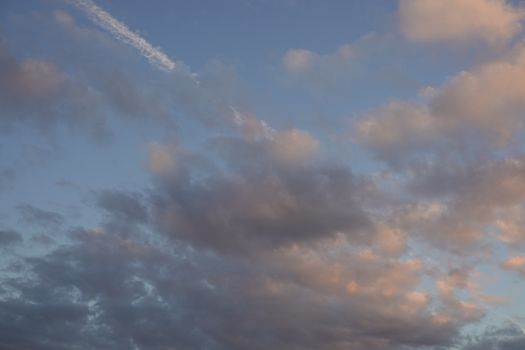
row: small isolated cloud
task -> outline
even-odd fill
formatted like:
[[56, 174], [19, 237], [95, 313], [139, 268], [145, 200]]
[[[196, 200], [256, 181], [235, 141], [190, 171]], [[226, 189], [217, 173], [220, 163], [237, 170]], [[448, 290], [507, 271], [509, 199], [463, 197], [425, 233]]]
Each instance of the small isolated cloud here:
[[407, 39], [417, 42], [465, 42], [474, 40], [486, 42], [490, 44], [496, 44], [508, 41], [521, 29], [521, 21], [524, 15], [523, 10], [512, 6], [504, 0], [400, 0], [399, 10], [401, 30]]
[[283, 58], [283, 64], [287, 71], [292, 73], [305, 71], [311, 67], [319, 58], [317, 54], [311, 51], [303, 49], [291, 49], [286, 52]]
[[282, 57], [281, 62], [283, 70], [292, 81], [298, 82], [306, 86], [316, 88], [329, 88], [337, 86], [345, 81], [353, 71], [357, 58], [367, 50], [367, 46], [378, 39], [373, 35], [368, 35], [354, 43], [342, 45], [333, 52], [324, 54], [320, 54], [310, 50], [304, 49], [290, 49]]

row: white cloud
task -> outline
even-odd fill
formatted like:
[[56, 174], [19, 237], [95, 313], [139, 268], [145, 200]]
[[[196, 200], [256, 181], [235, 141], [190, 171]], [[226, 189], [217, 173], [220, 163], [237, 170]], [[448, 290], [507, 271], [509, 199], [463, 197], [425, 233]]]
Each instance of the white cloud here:
[[410, 40], [417, 42], [432, 42], [436, 41], [463, 42], [470, 40], [481, 40], [493, 44], [508, 41], [521, 29], [520, 21], [523, 17], [523, 11], [508, 4], [503, 0], [401, 0], [399, 4], [400, 25], [402, 33]]
[[131, 30], [123, 23], [119, 21], [110, 14], [98, 6], [91, 0], [71, 0], [74, 5], [86, 13], [87, 13], [91, 20], [105, 30], [106, 30], [119, 40], [132, 46], [137, 49], [154, 65], [164, 70], [170, 71], [176, 68], [176, 63], [171, 59], [160, 49], [153, 46], [141, 36]]
[[287, 71], [292, 73], [304, 71], [311, 67], [314, 63], [319, 57], [316, 53], [303, 49], [291, 49], [286, 52], [283, 58], [283, 64]]
[[441, 87], [431, 89], [432, 93], [426, 103], [418, 103], [399, 101], [393, 101], [366, 114], [357, 126], [358, 139], [377, 153], [381, 159], [393, 158], [408, 151], [416, 152], [434, 144], [436, 140], [443, 140], [447, 138], [473, 132], [485, 137], [489, 144], [501, 146], [508, 144], [521, 129], [522, 125], [520, 117], [525, 110], [525, 89], [523, 85], [525, 78], [525, 48], [508, 57], [480, 65], [469, 71], [460, 72]]

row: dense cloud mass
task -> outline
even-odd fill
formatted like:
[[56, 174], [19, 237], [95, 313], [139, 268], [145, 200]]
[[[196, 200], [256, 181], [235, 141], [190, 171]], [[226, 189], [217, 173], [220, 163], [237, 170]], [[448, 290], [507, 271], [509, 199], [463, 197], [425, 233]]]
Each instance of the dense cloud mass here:
[[[79, 0], [44, 2], [28, 15], [25, 5], [4, 5], [17, 15], [7, 15], [0, 48], [0, 134], [0, 210], [0, 350], [132, 349], [223, 350], [515, 350], [525, 348], [522, 300], [515, 300], [525, 281], [525, 156], [523, 152], [523, 118], [525, 114], [525, 51], [521, 42], [523, 11], [515, 2], [500, 0], [399, 0], [397, 8], [376, 4], [358, 16], [387, 28], [390, 34], [356, 32], [337, 45], [325, 39], [326, 24], [307, 40], [293, 42], [292, 15], [280, 39], [255, 55], [243, 39], [244, 15], [261, 12], [270, 4], [260, 1], [220, 10], [209, 2], [210, 10], [176, 17], [195, 6], [149, 3], [159, 27], [151, 26], [151, 33], [136, 31], [112, 14], [120, 5]], [[162, 24], [162, 12], [175, 17], [178, 27], [170, 33], [193, 67], [171, 58], [169, 52], [149, 42]], [[210, 14], [217, 17], [225, 11], [240, 14], [221, 30], [205, 31]], [[309, 18], [322, 18], [327, 14], [307, 3], [286, 2], [279, 11], [311, 11]], [[242, 58], [219, 50], [221, 36], [231, 36], [232, 27]], [[177, 40], [180, 28], [206, 33], [208, 41]], [[131, 23], [143, 19], [134, 16], [137, 4], [130, 4], [129, 12], [118, 13]], [[431, 61], [436, 48], [455, 58], [443, 62]], [[415, 70], [413, 77], [396, 68], [396, 59]], [[326, 3], [331, 24], [341, 9]], [[352, 94], [376, 84], [377, 93]], [[249, 25], [261, 36], [260, 23], [253, 18]], [[36, 42], [31, 34], [37, 27], [41, 36]], [[353, 84], [352, 93], [338, 91]]]
[[424, 268], [423, 262], [418, 260], [397, 261], [364, 251], [355, 251], [349, 243], [338, 241], [313, 249], [294, 246], [242, 260], [175, 246], [170, 248], [147, 242], [140, 236], [126, 238], [102, 228], [97, 230], [72, 232], [74, 241], [43, 257], [28, 259], [24, 268], [32, 271], [30, 280], [9, 279], [3, 284], [1, 340], [2, 348], [68, 349], [74, 344], [78, 349], [89, 349], [101, 346], [122, 349], [136, 346], [140, 348], [211, 348], [215, 349], [278, 348], [330, 349], [335, 348], [375, 349], [444, 344], [457, 333], [456, 326], [480, 316], [456, 310], [445, 305], [436, 314], [429, 311], [430, 296], [415, 290]]
[[370, 223], [366, 215], [356, 202], [359, 196], [358, 183], [349, 169], [339, 167], [314, 165], [303, 159], [305, 148], [302, 140], [292, 133], [286, 132], [274, 139], [252, 142], [240, 139], [221, 139], [213, 141], [214, 147], [224, 156], [225, 162], [231, 169], [223, 171], [217, 170], [208, 173], [194, 165], [189, 157], [180, 156], [174, 170], [160, 177], [154, 205], [157, 219], [163, 229], [170, 235], [190, 241], [198, 245], [225, 251], [243, 251], [257, 250], [334, 237], [338, 233], [356, 237], [363, 235], [365, 229], [370, 230]]

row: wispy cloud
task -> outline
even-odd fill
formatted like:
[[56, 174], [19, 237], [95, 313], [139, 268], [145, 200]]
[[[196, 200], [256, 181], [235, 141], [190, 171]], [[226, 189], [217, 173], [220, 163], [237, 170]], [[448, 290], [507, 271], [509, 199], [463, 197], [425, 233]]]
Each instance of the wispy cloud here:
[[110, 33], [119, 40], [135, 48], [154, 65], [161, 69], [168, 71], [175, 69], [176, 63], [171, 59], [161, 50], [153, 46], [146, 40], [142, 37], [129, 29], [126, 25], [115, 18], [113, 16], [90, 0], [71, 0], [70, 2], [78, 8], [86, 13], [92, 21], [102, 28]]

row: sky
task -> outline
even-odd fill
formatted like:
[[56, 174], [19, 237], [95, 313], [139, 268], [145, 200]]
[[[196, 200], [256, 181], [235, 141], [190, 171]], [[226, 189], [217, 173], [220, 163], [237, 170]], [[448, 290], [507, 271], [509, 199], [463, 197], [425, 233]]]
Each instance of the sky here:
[[179, 350], [525, 350], [525, 2], [516, 0], [380, 0], [376, 1], [252, 0], [194, 1], [96, 0], [4, 0], [0, 2], [0, 350], [174, 349]]

